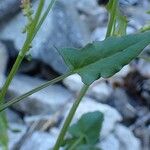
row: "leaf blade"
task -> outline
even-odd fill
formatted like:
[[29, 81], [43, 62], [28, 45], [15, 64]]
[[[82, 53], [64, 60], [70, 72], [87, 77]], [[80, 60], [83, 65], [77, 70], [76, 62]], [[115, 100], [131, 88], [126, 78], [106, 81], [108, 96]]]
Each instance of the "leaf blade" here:
[[[81, 77], [83, 82], [88, 85], [89, 85], [96, 80], [101, 77], [107, 78], [113, 75], [119, 71], [123, 66], [127, 64], [139, 55], [142, 51], [150, 42], [150, 31], [147, 32], [134, 34], [122, 36], [123, 37], [110, 37], [103, 41], [99, 41], [88, 44], [84, 47], [81, 49], [77, 49], [69, 48], [61, 49], [61, 52], [60, 52], [66, 63], [74, 72], [74, 73], [78, 73]], [[118, 60], [119, 58], [119, 61], [115, 61]]]

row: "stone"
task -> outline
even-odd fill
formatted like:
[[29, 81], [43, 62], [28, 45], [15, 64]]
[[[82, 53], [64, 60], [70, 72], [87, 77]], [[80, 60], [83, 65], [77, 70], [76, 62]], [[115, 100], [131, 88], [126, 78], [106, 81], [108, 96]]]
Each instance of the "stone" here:
[[146, 101], [149, 106], [150, 104], [150, 79], [146, 79], [148, 80], [144, 80], [143, 83], [142, 88], [141, 95]]
[[108, 80], [112, 85], [116, 83], [122, 85], [123, 85], [124, 81], [124, 78], [134, 69], [129, 65], [131, 64], [124, 66], [120, 71], [110, 78]]
[[26, 132], [27, 131], [27, 127], [24, 125], [18, 124], [16, 123], [13, 123], [9, 124], [8, 136], [9, 138], [9, 149], [13, 149], [16, 145], [18, 141], [19, 143], [19, 141]]
[[131, 98], [129, 98], [129, 97], [125, 92], [123, 89], [116, 88], [113, 92], [113, 94], [111, 100], [110, 100], [113, 106], [114, 107], [120, 112], [123, 117], [124, 121], [128, 121], [136, 118], [137, 111], [136, 110], [130, 103], [131, 102]]
[[[87, 97], [85, 97], [84, 99], [83, 97], [83, 101], [80, 104], [75, 115], [73, 119], [73, 122], [76, 122], [83, 114], [88, 112], [99, 111], [103, 113], [104, 115], [104, 120], [102, 129], [101, 134], [102, 137], [107, 137], [114, 129], [116, 125], [116, 123], [120, 122], [122, 119], [121, 115], [118, 112], [118, 111], [111, 107], [105, 104], [103, 104], [93, 101], [95, 100]], [[73, 104], [68, 104], [66, 107], [67, 112], [65, 112], [65, 118], [67, 115], [69, 110], [72, 105]]]
[[[52, 67], [54, 70], [60, 72], [58, 73], [63, 73], [67, 71], [67, 68], [62, 58], [57, 51], [55, 47], [59, 48], [59, 49], [63, 47], [81, 47], [86, 44], [89, 38], [89, 34], [88, 30], [85, 25], [79, 18], [75, 8], [73, 7], [71, 2], [67, 3], [62, 0], [61, 1], [57, 1], [57, 2], [53, 10], [47, 17], [44, 23], [38, 33], [32, 44], [33, 48], [31, 49], [30, 53], [32, 57], [38, 59]], [[10, 40], [14, 42], [16, 49], [20, 50], [25, 40], [25, 34], [22, 34], [21, 31], [25, 24], [25, 20], [22, 14], [23, 13], [20, 13], [17, 15], [11, 20], [2, 26], [1, 27], [0, 33], [0, 38], [4, 40]], [[46, 0], [45, 5], [45, 9], [49, 3], [49, 0]], [[38, 3], [38, 2], [33, 3], [34, 10]]]
[[21, 147], [20, 150], [48, 150], [52, 149], [56, 141], [56, 137], [52, 135], [45, 132], [41, 132], [37, 131], [38, 132], [34, 132], [30, 137], [26, 139], [24, 143]]
[[115, 136], [114, 134], [110, 134], [107, 138], [103, 139], [102, 139], [98, 145], [98, 147], [102, 149], [103, 150], [120, 150], [120, 144], [118, 140]]
[[131, 70], [131, 69], [130, 65], [125, 65], [119, 72], [115, 74], [115, 76], [123, 78], [126, 77]]
[[111, 133], [105, 138], [101, 138], [100, 143], [99, 141], [98, 147], [104, 150], [109, 150], [107, 149], [112, 150], [141, 150], [141, 145], [140, 140], [133, 135], [132, 131], [126, 127], [120, 124], [116, 124], [115, 129], [112, 133]]
[[10, 109], [7, 109], [6, 111], [7, 119], [10, 124], [13, 123], [23, 124], [23, 121], [19, 114]]
[[[94, 98], [99, 101], [105, 101], [110, 97], [112, 93], [112, 89], [111, 85], [108, 84], [104, 81], [100, 79], [100, 80], [97, 81], [92, 84], [89, 89], [87, 93], [87, 95], [93, 98]], [[77, 74], [73, 74], [75, 75], [72, 75], [68, 77], [63, 80], [64, 85], [70, 90], [76, 93], [79, 93], [84, 84], [83, 83], [81, 77]]]
[[61, 111], [60, 113], [56, 112], [55, 114], [51, 115], [42, 115], [26, 116], [24, 117], [24, 121], [27, 126], [31, 128], [33, 129], [31, 130], [38, 131], [36, 130], [41, 131], [46, 131], [50, 130], [50, 131], [55, 128], [55, 126], [59, 123], [62, 118], [61, 115]]
[[106, 102], [112, 94], [113, 90], [113, 89], [110, 84], [106, 83], [107, 82], [100, 80], [102, 81], [98, 81], [94, 83], [91, 87], [89, 91], [89, 95], [97, 100], [101, 102]]
[[120, 4], [127, 5], [135, 5], [140, 4], [140, 0], [120, 0]]
[[83, 83], [80, 76], [77, 74], [73, 74], [75, 75], [71, 75], [63, 80], [63, 84], [70, 90], [74, 92], [78, 92], [77, 93], [80, 91], [84, 84]]
[[96, 28], [93, 32], [91, 36], [91, 40], [94, 41], [99, 41], [104, 40], [106, 35], [107, 29], [107, 27], [99, 27], [97, 28]]
[[0, 2], [0, 20], [6, 20], [6, 18], [11, 17], [12, 17], [12, 15], [16, 13], [20, 8], [20, 6], [21, 2], [17, 0], [3, 0], [1, 1]]
[[96, 28], [100, 26], [102, 26], [107, 23], [107, 12], [105, 8], [104, 7], [100, 7], [97, 2], [97, 0], [77, 0], [79, 1], [74, 0], [74, 4], [76, 8], [80, 15], [80, 18], [87, 24], [89, 29], [91, 30], [89, 31], [92, 31]]
[[137, 66], [135, 66], [137, 70], [141, 73], [141, 75], [145, 77], [150, 78], [150, 68], [149, 70], [150, 66], [150, 62], [140, 59], [136, 65]]
[[[28, 115], [33, 115], [50, 114], [55, 112], [62, 106], [70, 99], [72, 98], [72, 94], [69, 93], [65, 88], [60, 85], [52, 85], [36, 93], [25, 99], [21, 102], [17, 103], [13, 108], [19, 111]], [[46, 82], [46, 81], [38, 79], [39, 78], [33, 78], [28, 76], [22, 75], [18, 75], [13, 79], [12, 83], [9, 88], [8, 94], [9, 98], [8, 99], [19, 96], [25, 93], [42, 84]]]
[[126, 127], [122, 125], [118, 124], [119, 125], [116, 125], [114, 134], [115, 134], [118, 139], [120, 142], [120, 146], [119, 150], [141, 150], [141, 145], [140, 140], [133, 135], [132, 131]]
[[4, 82], [5, 78], [5, 73], [7, 65], [8, 56], [7, 51], [4, 45], [0, 42], [0, 88], [1, 88]]

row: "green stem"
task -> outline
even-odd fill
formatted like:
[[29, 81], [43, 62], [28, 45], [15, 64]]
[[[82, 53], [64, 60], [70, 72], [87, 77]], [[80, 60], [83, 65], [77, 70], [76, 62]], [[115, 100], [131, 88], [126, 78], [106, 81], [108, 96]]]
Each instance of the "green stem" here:
[[112, 8], [111, 9], [112, 10], [109, 10], [110, 8], [106, 8], [108, 9], [108, 11], [110, 11], [109, 15], [109, 20], [107, 29], [106, 38], [110, 36], [112, 33], [115, 27], [116, 14], [117, 8], [118, 0], [113, 0], [115, 1], [110, 1], [110, 6], [109, 5], [107, 6]]
[[[36, 27], [36, 23], [37, 24], [40, 17], [41, 12], [43, 8], [44, 2], [45, 1], [41, 0], [39, 4], [39, 5], [33, 24], [35, 24], [31, 26], [32, 30], [30, 30], [30, 32], [27, 36], [26, 40], [23, 47], [20, 52], [10, 72], [6, 80], [4, 85], [1, 90], [0, 95], [0, 104], [4, 103], [3, 102], [3, 100], [5, 96], [9, 86], [17, 71], [23, 59], [28, 51], [29, 51], [30, 47], [31, 44], [34, 38], [42, 25], [48, 14], [54, 4], [56, 0], [52, 0], [49, 5], [47, 9], [39, 22], [39, 23]], [[35, 27], [37, 28], [35, 29], [34, 29]]]
[[36, 32], [36, 27], [40, 18], [40, 16], [41, 16], [45, 1], [46, 0], [40, 0], [37, 11], [36, 12], [35, 16], [32, 23], [31, 24], [29, 29], [29, 33], [28, 33], [31, 39], [32, 42], [32, 37], [33, 37], [35, 30]]
[[6, 109], [10, 106], [22, 100], [35, 93], [51, 85], [53, 85], [53, 84], [58, 82], [62, 80], [72, 74], [72, 72], [68, 72], [70, 73], [66, 73], [66, 74], [56, 78], [43, 84], [38, 87], [37, 87], [34, 89], [16, 98], [15, 98], [8, 102], [4, 104], [0, 105], [0, 112]]
[[60, 147], [64, 139], [64, 137], [70, 124], [75, 113], [82, 99], [86, 93], [89, 87], [90, 86], [84, 85], [83, 88], [82, 88], [80, 93], [78, 97], [74, 103], [67, 117], [61, 130], [55, 145], [53, 150], [59, 150]]
[[24, 45], [17, 58], [10, 72], [4, 85], [1, 90], [0, 97], [0, 103], [1, 105], [4, 101], [3, 100], [6, 94], [8, 88], [10, 84], [18, 69], [24, 57], [27, 50], [28, 50], [30, 46], [29, 42], [30, 44], [30, 41], [28, 37], [27, 38]]
[[51, 0], [51, 1], [43, 15], [40, 20], [37, 26], [34, 34], [33, 37], [34, 38], [41, 26], [46, 18], [48, 14], [52, 9], [52, 8], [54, 5], [56, 1], [57, 0]]
[[84, 137], [85, 136], [81, 136], [69, 149], [70, 150], [75, 150], [75, 149], [82, 141]]

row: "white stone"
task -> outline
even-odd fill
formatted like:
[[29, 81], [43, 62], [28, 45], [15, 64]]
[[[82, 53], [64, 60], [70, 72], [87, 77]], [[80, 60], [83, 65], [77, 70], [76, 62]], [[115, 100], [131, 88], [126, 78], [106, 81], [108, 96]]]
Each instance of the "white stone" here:
[[39, 132], [34, 132], [30, 138], [29, 136], [28, 140], [27, 138], [24, 144], [22, 145], [20, 150], [48, 150], [52, 149], [56, 141], [56, 138], [52, 135], [45, 132], [41, 132], [37, 131]]
[[[24, 134], [26, 133], [27, 129], [27, 127], [23, 125], [14, 123], [13, 123], [9, 124], [9, 126], [10, 130], [8, 130], [9, 144], [9, 149], [13, 149], [13, 148]], [[19, 132], [13, 132], [13, 130], [17, 130]]]
[[112, 134], [111, 134], [106, 138], [101, 140], [99, 144], [98, 143], [98, 147], [102, 149], [103, 150], [121, 150], [119, 149], [120, 145], [119, 140]]
[[123, 77], [122, 78], [127, 76], [127, 75], [131, 70], [131, 69], [130, 65], [127, 65], [123, 67], [119, 72], [115, 74], [115, 76], [119, 77]]
[[[107, 136], [115, 129], [116, 123], [122, 120], [122, 118], [120, 114], [113, 108], [105, 104], [98, 103], [93, 100], [93, 99], [86, 97], [85, 97], [80, 104], [75, 115], [73, 119], [73, 122], [76, 122], [77, 120], [78, 119], [85, 113], [89, 112], [98, 111], [102, 112], [104, 115], [104, 120], [102, 129], [101, 133], [102, 137], [106, 137]], [[67, 111], [68, 112], [64, 115], [67, 116], [69, 110], [72, 105], [73, 104], [69, 104], [66, 109]]]
[[89, 95], [100, 101], [104, 101], [108, 99], [111, 95], [113, 91], [112, 87], [110, 85], [103, 81], [99, 82], [97, 82], [94, 84], [93, 85], [90, 89], [89, 93], [91, 93]]
[[[44, 22], [37, 34], [37, 35], [33, 41], [32, 46], [30, 50], [30, 55], [31, 53], [32, 57], [41, 61], [52, 67], [54, 70], [60, 73], [64, 73], [68, 70], [64, 62], [55, 47], [59, 49], [63, 47], [81, 47], [86, 44], [89, 38], [89, 32], [87, 28], [85, 23], [81, 21], [76, 10], [74, 6], [69, 3], [70, 2], [66, 3], [61, 0], [62, 1], [57, 1], [52, 11], [48, 15], [44, 21]], [[4, 22], [4, 26], [0, 25], [0, 38], [3, 40], [9, 40], [13, 42], [16, 49], [19, 50], [21, 49], [23, 44], [25, 40], [26, 34], [22, 34], [21, 32], [25, 26], [26, 24], [26, 20], [21, 12], [20, 13], [13, 17], [13, 19], [8, 20], [6, 24]], [[48, 5], [49, 5], [50, 0], [45, 0], [44, 11], [46, 10]], [[36, 1], [33, 4], [33, 10], [37, 9], [38, 3], [40, 2]]]
[[143, 60], [139, 60], [139, 61], [136, 67], [137, 67], [138, 71], [144, 76], [148, 78], [150, 78], [150, 62], [147, 62]]
[[77, 74], [73, 74], [75, 75], [72, 75], [68, 77], [63, 80], [64, 85], [69, 89], [74, 92], [79, 92], [83, 86], [83, 83], [80, 76]]
[[122, 125], [119, 124], [115, 126], [115, 131], [114, 133], [118, 139], [120, 143], [120, 149], [118, 150], [141, 150], [141, 145], [140, 140], [133, 135], [132, 131], [126, 127]]
[[1, 88], [3, 84], [5, 79], [5, 74], [4, 76], [6, 68], [7, 64], [8, 56], [5, 46], [1, 43], [0, 44], [0, 86]]
[[[72, 94], [69, 93], [65, 88], [60, 85], [52, 85], [30, 96], [21, 102], [18, 103], [13, 107], [19, 111], [30, 115], [36, 115], [53, 113], [56, 111], [68, 101], [71, 99], [72, 99]], [[9, 94], [14, 96], [15, 97], [19, 96], [25, 93], [42, 84], [46, 82], [46, 81], [38, 79], [39, 78], [34, 78], [23, 75], [17, 75], [13, 80], [9, 88]]]
[[99, 41], [104, 40], [106, 35], [107, 29], [106, 27], [99, 27], [97, 28], [93, 31], [93, 32], [91, 36], [91, 40], [94, 41]]

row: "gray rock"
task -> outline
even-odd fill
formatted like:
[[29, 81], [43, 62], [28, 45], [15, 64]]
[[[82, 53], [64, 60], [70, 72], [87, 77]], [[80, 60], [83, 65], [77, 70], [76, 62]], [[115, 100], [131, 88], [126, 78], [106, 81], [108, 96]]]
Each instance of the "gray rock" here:
[[141, 94], [142, 96], [146, 101], [149, 106], [150, 104], [150, 79], [146, 80], [143, 81], [143, 82]]
[[1, 43], [0, 44], [0, 88], [1, 88], [4, 82], [5, 78], [5, 72], [7, 64], [8, 56], [5, 46]]
[[110, 134], [108, 137], [100, 141], [100, 144], [99, 142], [98, 147], [102, 149], [103, 150], [121, 150], [119, 149], [120, 145], [119, 140], [116, 138], [114, 134]]
[[[63, 87], [59, 85], [54, 85], [52, 86], [47, 87], [49, 88], [43, 89], [43, 90], [36, 93], [27, 98], [23, 101], [18, 103], [13, 107], [18, 111], [31, 115], [37, 114], [35, 115], [42, 114], [52, 113], [56, 111], [70, 99], [72, 98], [72, 95]], [[42, 84], [47, 82], [42, 80], [26, 76], [16, 76], [10, 86], [9, 91], [9, 95], [11, 95], [11, 97], [15, 97], [19, 96]]]
[[93, 32], [91, 36], [92, 41], [99, 41], [100, 39], [100, 41], [105, 39], [106, 31], [107, 33], [107, 28], [105, 27], [99, 27], [97, 28], [96, 28]]
[[7, 19], [7, 17], [11, 17], [12, 15], [12, 14], [16, 13], [17, 10], [19, 10], [21, 1], [17, 0], [4, 0], [0, 1], [0, 20], [5, 19]]
[[9, 128], [11, 129], [8, 130], [9, 144], [9, 149], [13, 149], [16, 145], [18, 141], [19, 143], [19, 141], [26, 132], [27, 131], [27, 127], [24, 125], [14, 123], [10, 123], [12, 124], [9, 124]]
[[113, 89], [110, 84], [109, 84], [102, 80], [98, 80], [98, 81], [94, 83], [91, 87], [90, 92], [89, 90], [89, 95], [97, 100], [101, 102], [105, 102], [109, 99], [113, 92]]
[[80, 16], [83, 21], [87, 24], [90, 30], [91, 31], [92, 31], [96, 28], [100, 26], [105, 26], [103, 25], [107, 23], [107, 12], [105, 8], [104, 7], [100, 7], [97, 2], [97, 0], [74, 0], [74, 4], [76, 8], [80, 13]]
[[141, 150], [141, 144], [139, 139], [135, 137], [131, 131], [126, 127], [120, 124], [118, 124], [115, 126], [115, 130], [105, 138], [103, 138], [101, 139], [99, 145], [98, 143], [98, 147], [99, 147], [104, 150], [109, 150], [107, 149], [112, 150]]
[[[117, 123], [118, 122], [122, 120], [122, 118], [120, 114], [113, 108], [105, 104], [98, 103], [94, 101], [95, 100], [87, 97], [86, 96], [80, 104], [74, 117], [73, 122], [76, 122], [83, 114], [88, 112], [99, 111], [103, 113], [104, 115], [104, 119], [101, 135], [102, 137], [106, 137], [114, 130]], [[68, 111], [65, 113], [65, 117], [67, 115], [69, 110], [72, 105], [73, 104], [69, 104], [66, 109]]]
[[150, 66], [150, 62], [140, 59], [136, 65], [135, 67], [136, 67], [139, 72], [140, 72], [142, 76], [149, 78], [150, 78], [150, 68], [149, 70]]
[[113, 93], [112, 99], [111, 102], [112, 102], [114, 107], [121, 113], [124, 119], [125, 120], [127, 121], [128, 120], [136, 118], [136, 113], [137, 113], [135, 108], [130, 104], [130, 99], [127, 94], [126, 94], [124, 90], [118, 88], [117, 87]]
[[[94, 98], [99, 101], [106, 101], [111, 95], [113, 90], [112, 89], [111, 85], [108, 84], [104, 81], [100, 79], [100, 80], [97, 81], [92, 84], [89, 89], [87, 93], [87, 95], [93, 98]], [[83, 83], [80, 76], [77, 74], [73, 74], [75, 75], [72, 75], [68, 77], [63, 80], [64, 85], [69, 89], [74, 92], [79, 93], [82, 87], [83, 87]]]
[[[55, 47], [59, 48], [66, 47], [80, 47], [84, 45], [89, 38], [88, 37], [88, 32], [86, 28], [86, 25], [83, 25], [83, 23], [79, 18], [75, 8], [73, 6], [71, 2], [67, 3], [62, 0], [61, 1], [57, 1], [57, 2], [53, 10], [48, 16], [34, 41], [32, 45], [33, 47], [31, 50], [31, 54], [33, 58], [36, 58], [46, 63], [51, 66], [57, 71], [61, 73], [63, 73], [68, 69], [62, 60]], [[22, 46], [26, 36], [21, 33], [23, 26], [24, 28], [25, 20], [22, 14], [20, 13], [14, 18], [2, 27], [0, 31], [1, 33], [0, 37], [1, 39], [14, 41], [15, 45], [18, 50], [20, 50]], [[50, 0], [46, 0], [45, 8], [48, 4]], [[35, 8], [37, 5], [37, 1], [34, 6]]]
[[18, 113], [15, 112], [10, 109], [7, 109], [6, 113], [9, 124], [14, 123], [23, 124], [23, 120], [21, 118]]
[[120, 142], [120, 146], [119, 150], [141, 150], [141, 144], [139, 139], [135, 137], [131, 131], [126, 127], [118, 124], [115, 128], [115, 132], [114, 133]]
[[141, 1], [139, 0], [120, 0], [120, 4], [127, 5], [136, 5], [141, 3]]
[[27, 139], [26, 140], [22, 146], [21, 146], [20, 150], [48, 150], [52, 149], [55, 143], [56, 139], [56, 137], [50, 134], [43, 132], [35, 132], [31, 135], [32, 136]]
[[80, 91], [84, 84], [83, 83], [80, 76], [77, 74], [73, 74], [75, 75], [72, 75], [68, 77], [63, 80], [64, 85], [70, 90], [74, 92], [78, 92], [77, 93]]

